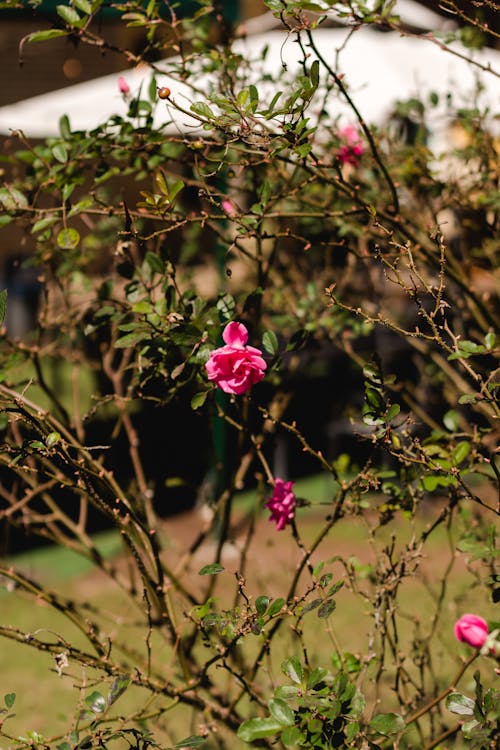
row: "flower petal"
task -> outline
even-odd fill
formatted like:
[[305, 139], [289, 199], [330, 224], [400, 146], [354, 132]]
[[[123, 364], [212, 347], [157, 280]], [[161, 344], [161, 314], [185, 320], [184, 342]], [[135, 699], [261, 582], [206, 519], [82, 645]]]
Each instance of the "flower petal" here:
[[226, 326], [223, 332], [223, 340], [227, 345], [238, 348], [243, 348], [248, 340], [248, 332], [246, 328], [243, 324], [233, 321]]

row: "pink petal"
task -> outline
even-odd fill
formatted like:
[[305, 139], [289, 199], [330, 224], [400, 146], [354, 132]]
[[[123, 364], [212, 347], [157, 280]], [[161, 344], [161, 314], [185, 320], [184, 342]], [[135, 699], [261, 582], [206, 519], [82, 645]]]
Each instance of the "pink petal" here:
[[223, 332], [223, 339], [227, 345], [239, 348], [244, 347], [248, 339], [248, 332], [246, 328], [243, 324], [233, 321], [226, 326]]

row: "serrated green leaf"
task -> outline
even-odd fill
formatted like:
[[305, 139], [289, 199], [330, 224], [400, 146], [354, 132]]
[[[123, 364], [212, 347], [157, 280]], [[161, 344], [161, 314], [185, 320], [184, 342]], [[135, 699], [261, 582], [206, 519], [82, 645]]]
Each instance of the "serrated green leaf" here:
[[446, 698], [445, 704], [448, 710], [456, 715], [465, 716], [470, 716], [474, 715], [474, 708], [475, 704], [472, 699], [458, 692], [451, 692]]
[[242, 723], [237, 732], [237, 736], [242, 740], [246, 742], [252, 742], [267, 737], [272, 736], [281, 731], [282, 725], [275, 719], [270, 717], [268, 718], [253, 718]]
[[212, 563], [201, 568], [197, 575], [214, 575], [219, 573], [224, 572], [225, 568], [218, 563]]

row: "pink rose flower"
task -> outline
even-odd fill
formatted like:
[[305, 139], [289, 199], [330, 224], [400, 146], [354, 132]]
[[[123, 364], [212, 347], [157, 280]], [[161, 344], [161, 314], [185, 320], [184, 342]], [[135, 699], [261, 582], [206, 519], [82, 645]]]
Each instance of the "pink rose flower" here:
[[480, 649], [486, 641], [488, 634], [488, 625], [484, 619], [474, 614], [463, 614], [455, 624], [454, 629], [455, 636], [459, 641], [464, 642], [476, 649]]
[[267, 364], [262, 357], [262, 351], [246, 344], [248, 337], [248, 331], [242, 323], [230, 322], [223, 331], [223, 339], [226, 345], [213, 351], [205, 365], [209, 380], [214, 381], [218, 387], [227, 393], [240, 395], [246, 392], [255, 384], [261, 381], [264, 377]]
[[264, 507], [268, 508], [271, 512], [269, 520], [276, 522], [278, 532], [283, 530], [287, 524], [291, 522], [294, 517], [296, 504], [296, 499], [292, 489], [294, 482], [292, 481], [284, 482], [281, 478], [276, 478], [272, 497], [268, 499]]
[[359, 165], [361, 157], [365, 150], [358, 132], [356, 128], [352, 126], [347, 126], [338, 131], [338, 135], [343, 142], [337, 153], [337, 157], [343, 165], [349, 164], [355, 167]]
[[125, 96], [127, 96], [130, 92], [130, 88], [125, 78], [121, 76], [118, 79], [118, 86], [120, 93], [121, 93]]

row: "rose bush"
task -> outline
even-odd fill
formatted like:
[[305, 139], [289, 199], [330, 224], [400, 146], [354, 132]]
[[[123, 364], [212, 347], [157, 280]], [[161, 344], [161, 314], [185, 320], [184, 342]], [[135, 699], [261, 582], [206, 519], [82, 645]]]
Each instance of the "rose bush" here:
[[[28, 532], [84, 558], [93, 574], [51, 586], [41, 567], [12, 558], [0, 564], [4, 639], [37, 655], [38, 664], [2, 668], [1, 746], [42, 750], [84, 750], [89, 747], [192, 748], [205, 743], [215, 750], [250, 742], [269, 747], [369, 750], [495, 747], [500, 702], [493, 686], [498, 649], [494, 607], [499, 597], [495, 524], [500, 474], [496, 439], [499, 416], [497, 260], [498, 178], [495, 137], [484, 77], [493, 75], [480, 52], [457, 46], [493, 37], [471, 2], [469, 31], [411, 39], [470, 65], [481, 86], [445, 92], [424, 91], [396, 104], [396, 122], [371, 124], [356, 105], [356, 88], [342, 70], [343, 50], [367, 24], [383, 46], [388, 34], [420, 36], [399, 21], [394, 2], [266, 0], [278, 26], [275, 43], [249, 55], [219, 3], [197, 0], [192, 17], [181, 15], [190, 4], [74, 0], [57, 6], [55, 27], [31, 34], [21, 45], [60, 42], [120, 56], [124, 65], [151, 66], [151, 80], [137, 91], [112, 83], [117, 112], [90, 131], [72, 125], [72, 111], [60, 118], [59, 133], [40, 143], [21, 132], [5, 138], [0, 223], [6, 247], [23, 248], [42, 288], [37, 328], [19, 341], [8, 324], [0, 333], [0, 520], [20, 535]], [[426, 139], [436, 106], [460, 139], [442, 155]], [[317, 44], [317, 29], [330, 17], [345, 31], [341, 48], [328, 50]], [[189, 491], [194, 511], [176, 527], [163, 517], [181, 509], [176, 491]], [[475, 648], [467, 660], [453, 636], [453, 623], [464, 610], [481, 611], [493, 631], [486, 635], [484, 618], [469, 614], [457, 620], [457, 637]], [[106, 35], [108, 10], [123, 24], [122, 48]], [[97, 519], [111, 529], [113, 555], [93, 535]], [[474, 663], [475, 699], [457, 692], [457, 685], [469, 685]], [[51, 696], [53, 685], [67, 687], [64, 706]], [[278, 50], [275, 64], [263, 68], [265, 58]], [[281, 64], [290, 48], [297, 65]], [[341, 131], [347, 105], [352, 125]], [[13, 300], [22, 284], [8, 283]], [[0, 293], [0, 318], [5, 308], [6, 291]]]

